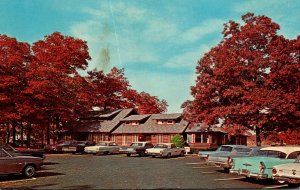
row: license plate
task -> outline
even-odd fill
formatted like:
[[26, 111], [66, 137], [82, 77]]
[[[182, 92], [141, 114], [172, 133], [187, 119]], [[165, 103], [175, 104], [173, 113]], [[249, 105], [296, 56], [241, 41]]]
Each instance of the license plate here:
[[248, 174], [250, 172], [248, 170], [244, 169], [242, 169], [242, 174]]

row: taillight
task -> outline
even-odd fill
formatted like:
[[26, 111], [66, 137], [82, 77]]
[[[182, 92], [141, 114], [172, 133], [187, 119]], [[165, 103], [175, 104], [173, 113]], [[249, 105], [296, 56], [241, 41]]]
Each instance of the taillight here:
[[272, 170], [273, 175], [274, 174], [278, 173], [277, 172], [277, 171], [274, 167]]
[[265, 169], [266, 168], [264, 163], [262, 162], [260, 162], [260, 173], [264, 173]]
[[232, 165], [233, 161], [234, 160], [230, 157], [228, 157], [227, 161], [228, 165]]
[[206, 155], [208, 156], [204, 159], [208, 160], [209, 159], [209, 155]]

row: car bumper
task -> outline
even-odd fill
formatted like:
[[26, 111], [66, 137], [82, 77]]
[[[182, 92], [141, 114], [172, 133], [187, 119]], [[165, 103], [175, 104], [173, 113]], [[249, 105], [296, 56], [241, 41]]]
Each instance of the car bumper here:
[[285, 181], [289, 183], [296, 184], [300, 184], [300, 178], [296, 178], [287, 176], [273, 176], [273, 179], [279, 181]]
[[147, 152], [146, 154], [149, 156], [161, 156], [159, 157], [164, 156], [160, 153]]
[[232, 174], [236, 175], [240, 175], [240, 171], [238, 170], [230, 169], [229, 173]]
[[119, 153], [122, 154], [135, 154], [138, 153], [134, 150], [119, 150]]
[[221, 162], [207, 162], [214, 165], [218, 167], [226, 168], [230, 169], [231, 167], [232, 166], [227, 163]]
[[94, 154], [98, 152], [97, 150], [84, 150], [85, 153], [90, 154]]

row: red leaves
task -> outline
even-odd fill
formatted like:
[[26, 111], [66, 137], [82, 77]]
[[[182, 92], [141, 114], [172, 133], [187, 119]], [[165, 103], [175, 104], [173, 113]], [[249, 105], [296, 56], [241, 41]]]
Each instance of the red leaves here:
[[205, 121], [209, 124], [217, 123], [219, 118], [224, 119], [225, 124], [245, 126], [251, 128], [257, 127], [269, 130], [279, 127], [283, 130], [289, 128], [300, 126], [300, 118], [296, 116], [299, 112], [300, 74], [299, 56], [300, 57], [299, 38], [296, 40], [289, 40], [275, 34], [280, 27], [269, 18], [264, 16], [255, 16], [251, 12], [242, 17], [245, 23], [243, 27], [232, 21], [224, 25], [224, 40], [209, 52], [202, 57], [196, 68], [197, 77], [196, 84], [190, 89], [194, 100], [187, 103], [184, 108], [184, 114], [186, 118], [191, 121], [200, 122]]

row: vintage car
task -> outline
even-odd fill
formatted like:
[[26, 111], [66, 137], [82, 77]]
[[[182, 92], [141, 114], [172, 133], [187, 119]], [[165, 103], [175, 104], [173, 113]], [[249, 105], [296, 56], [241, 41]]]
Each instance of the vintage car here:
[[105, 155], [110, 154], [114, 154], [119, 153], [119, 151], [120, 147], [114, 142], [101, 142], [93, 146], [89, 146], [84, 148], [84, 152], [90, 154], [98, 155], [102, 154]]
[[135, 155], [139, 155], [141, 157], [146, 155], [145, 153], [146, 149], [154, 147], [152, 146], [154, 145], [148, 142], [132, 142], [130, 146], [126, 147], [121, 147], [119, 151], [119, 153], [124, 154], [126, 154], [128, 156]]
[[74, 154], [77, 153], [83, 154], [84, 152], [85, 147], [94, 146], [96, 145], [96, 143], [92, 141], [79, 141], [76, 143], [70, 144], [70, 146], [68, 148], [68, 152], [70, 152]]
[[257, 156], [258, 152], [262, 147], [234, 147], [231, 152], [223, 151], [221, 151], [218, 153], [210, 155], [208, 159], [207, 160], [208, 163], [211, 163], [217, 166], [218, 167], [223, 167], [224, 169], [224, 171], [228, 172], [232, 165], [233, 158], [244, 157], [248, 157]]
[[77, 140], [69, 140], [55, 144], [49, 145], [45, 145], [44, 149], [46, 153], [59, 153], [68, 152], [72, 152], [77, 149], [75, 148], [70, 148], [70, 146], [75, 146], [79, 143], [78, 142]]
[[200, 151], [199, 150], [198, 155], [200, 158], [201, 159], [207, 160], [209, 157], [211, 155], [219, 153], [228, 153], [232, 152], [235, 148], [244, 148], [248, 146], [240, 145], [221, 145], [217, 150], [213, 151]]
[[300, 154], [300, 146], [272, 146], [263, 148], [259, 151], [257, 156], [253, 157], [235, 158], [233, 159], [232, 168], [230, 169], [230, 173], [235, 174], [241, 175], [252, 178], [261, 179], [272, 179], [272, 170], [273, 166], [288, 163], [292, 163], [296, 159], [298, 154]]
[[274, 166], [272, 170], [273, 175], [272, 178], [277, 181], [282, 182], [287, 182], [290, 188], [291, 187], [299, 187], [300, 185], [300, 156], [299, 154], [297, 158], [294, 162], [294, 163], [283, 164]]
[[30, 156], [26, 156], [18, 154], [14, 154], [5, 150], [4, 148], [0, 148], [0, 175], [21, 174], [22, 174], [26, 177], [29, 178], [33, 177], [36, 173], [36, 171], [40, 169], [42, 164], [43, 164], [43, 159], [41, 158]]
[[6, 151], [12, 154], [19, 155], [23, 155], [30, 156], [39, 157], [43, 159], [45, 158], [45, 155], [43, 150], [41, 149], [32, 149], [22, 148], [18, 149], [18, 150], [11, 146], [12, 145], [6, 144], [0, 144], [0, 148], [2, 148]]
[[177, 147], [172, 143], [160, 143], [151, 148], [146, 149], [145, 154], [154, 157], [159, 156], [157, 157], [162, 157], [169, 158], [175, 156], [184, 156], [185, 152], [185, 150], [186, 149]]

